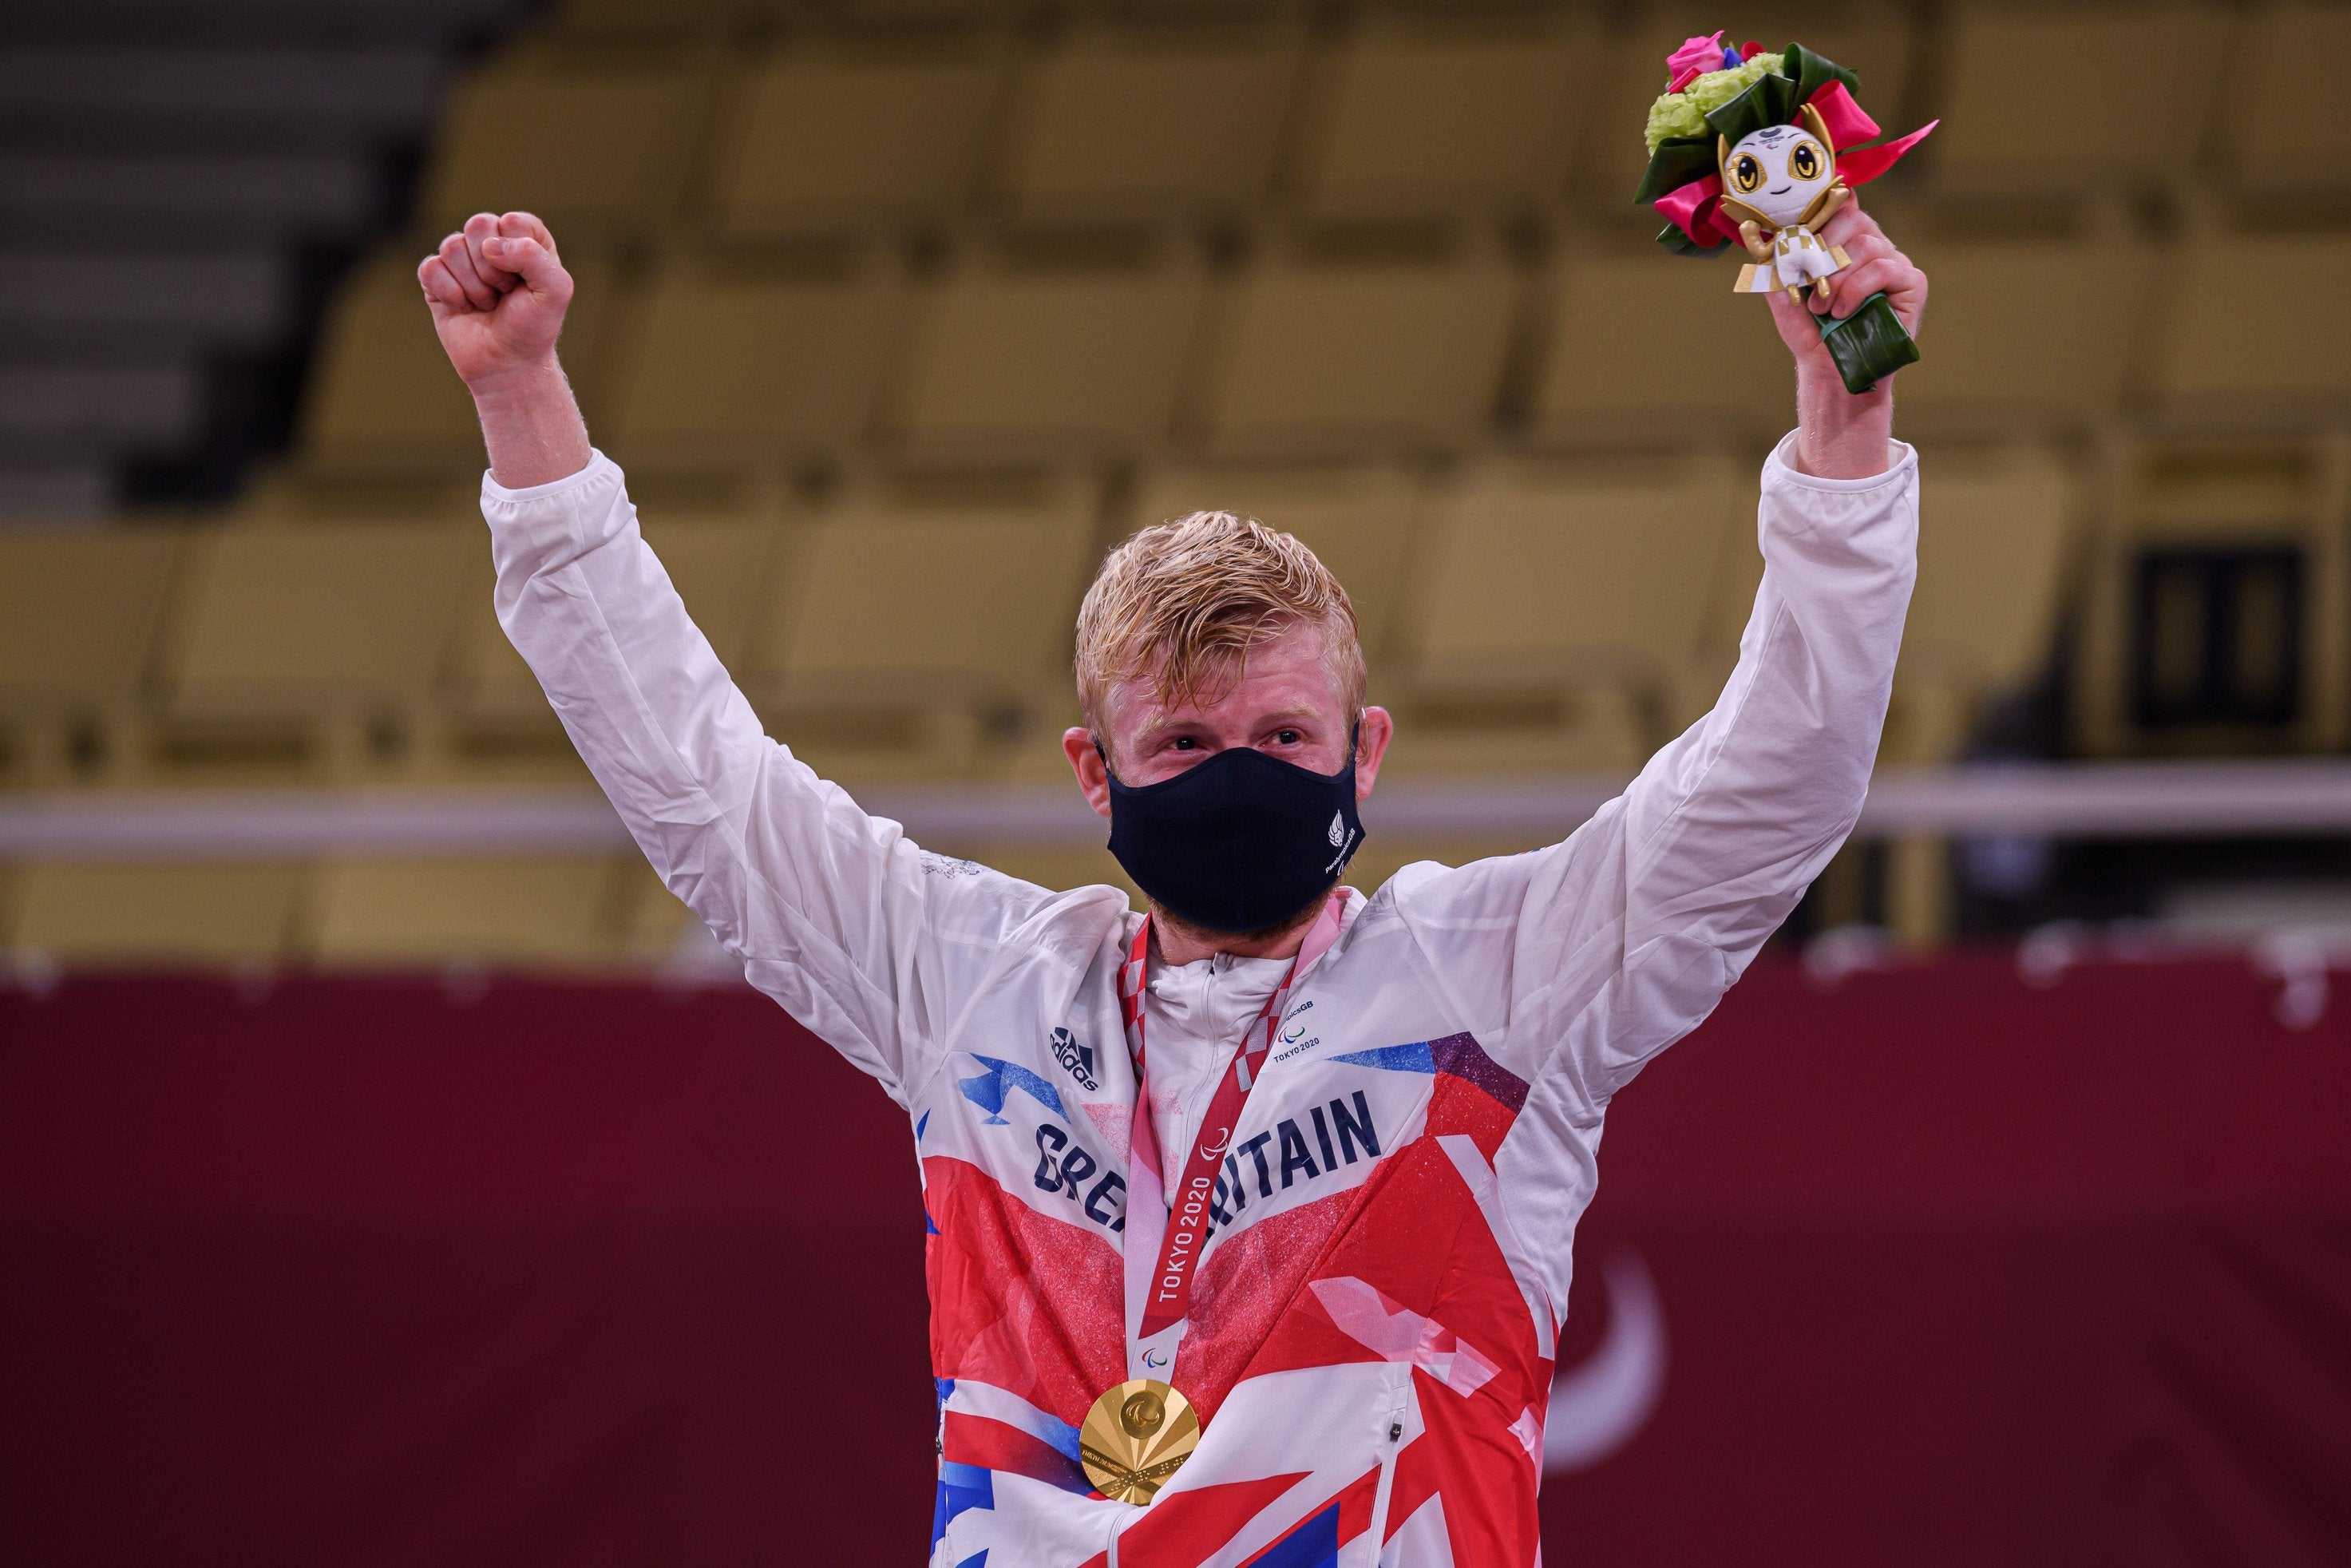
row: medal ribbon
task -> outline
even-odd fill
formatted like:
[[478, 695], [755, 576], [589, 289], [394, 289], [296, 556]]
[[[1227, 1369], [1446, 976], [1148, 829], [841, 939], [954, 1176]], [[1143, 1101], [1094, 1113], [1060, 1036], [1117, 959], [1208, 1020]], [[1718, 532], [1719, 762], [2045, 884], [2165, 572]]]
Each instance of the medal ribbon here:
[[1353, 890], [1341, 889], [1324, 904], [1287, 974], [1244, 1032], [1211, 1098], [1171, 1202], [1164, 1191], [1161, 1157], [1147, 1085], [1144, 993], [1153, 924], [1146, 916], [1117, 976], [1122, 1018], [1137, 1069], [1137, 1096], [1130, 1134], [1130, 1189], [1124, 1249], [1130, 1376], [1170, 1380], [1177, 1348], [1186, 1330], [1190, 1291], [1209, 1232], [1211, 1199], [1218, 1168], [1228, 1155], [1248, 1097], [1270, 1051], [1291, 987], [1337, 939]]

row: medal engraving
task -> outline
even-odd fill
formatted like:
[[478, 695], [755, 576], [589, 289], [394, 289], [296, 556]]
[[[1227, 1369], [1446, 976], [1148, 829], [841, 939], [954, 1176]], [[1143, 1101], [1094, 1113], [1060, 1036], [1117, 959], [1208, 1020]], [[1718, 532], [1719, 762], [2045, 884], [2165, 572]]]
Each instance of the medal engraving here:
[[1080, 1458], [1085, 1472], [1104, 1497], [1144, 1507], [1197, 1448], [1201, 1425], [1188, 1400], [1169, 1385], [1155, 1379], [1134, 1379], [1113, 1386], [1098, 1398], [1080, 1429]]

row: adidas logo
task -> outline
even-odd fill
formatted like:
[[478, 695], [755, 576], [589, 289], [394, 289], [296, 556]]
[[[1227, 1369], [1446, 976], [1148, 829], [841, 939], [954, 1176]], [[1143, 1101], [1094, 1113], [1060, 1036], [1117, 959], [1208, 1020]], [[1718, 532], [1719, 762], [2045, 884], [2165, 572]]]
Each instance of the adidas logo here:
[[1092, 1048], [1077, 1041], [1067, 1028], [1056, 1028], [1050, 1032], [1050, 1046], [1055, 1059], [1083, 1089], [1092, 1092], [1100, 1088], [1094, 1072], [1095, 1061]]

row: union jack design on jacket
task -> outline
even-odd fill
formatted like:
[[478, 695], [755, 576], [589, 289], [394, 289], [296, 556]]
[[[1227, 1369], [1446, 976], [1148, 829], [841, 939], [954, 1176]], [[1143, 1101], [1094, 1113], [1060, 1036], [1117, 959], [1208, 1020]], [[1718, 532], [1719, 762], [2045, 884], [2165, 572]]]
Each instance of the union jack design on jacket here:
[[[1504, 1568], [1537, 1563], [1541, 1430], [1576, 1220], [1591, 1198], [1606, 1104], [1648, 1058], [1700, 1021], [1844, 839], [1859, 810], [1881, 726], [1914, 569], [1916, 459], [1864, 482], [1797, 475], [1783, 447], [1765, 464], [1760, 524], [1765, 571], [1737, 667], [1713, 713], [1655, 757], [1625, 793], [1558, 846], [1457, 868], [1410, 865], [1367, 899], [1347, 891], [1337, 940], [1297, 977], [1223, 1162], [1176, 1366], [1153, 1369], [1196, 1402], [1207, 1424], [1196, 1453], [1146, 1510], [1094, 1496], [1077, 1461], [1076, 1428], [1097, 1395], [1130, 1375], [1123, 1246], [1137, 1074], [1123, 1045], [1117, 973], [1140, 918], [1112, 888], [1055, 893], [917, 848], [767, 738], [642, 539], [618, 470], [600, 455], [578, 476], [526, 492], [485, 484], [502, 621], [648, 857], [767, 993], [879, 1082], [911, 1115], [924, 1185], [939, 1424], [934, 1568]], [[1156, 1145], [1181, 1158], [1239, 1033], [1287, 964], [1221, 958], [1154, 971], [1145, 990]]]

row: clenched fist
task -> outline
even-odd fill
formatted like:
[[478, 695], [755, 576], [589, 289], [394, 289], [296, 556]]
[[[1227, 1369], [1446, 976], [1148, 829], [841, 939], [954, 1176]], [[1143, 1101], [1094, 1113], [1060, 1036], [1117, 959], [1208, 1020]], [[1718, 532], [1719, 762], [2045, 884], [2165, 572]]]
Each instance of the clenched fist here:
[[420, 264], [418, 275], [442, 344], [459, 377], [476, 391], [515, 374], [552, 365], [558, 336], [573, 293], [573, 280], [562, 266], [550, 233], [538, 218], [528, 213], [511, 212], [499, 215], [477, 213]]

